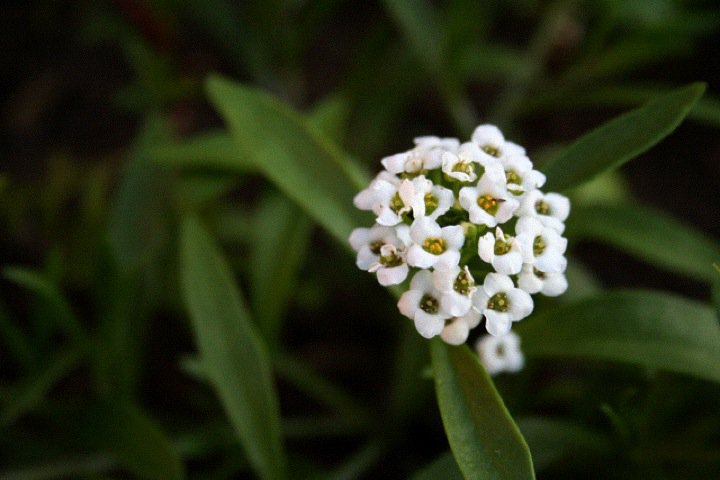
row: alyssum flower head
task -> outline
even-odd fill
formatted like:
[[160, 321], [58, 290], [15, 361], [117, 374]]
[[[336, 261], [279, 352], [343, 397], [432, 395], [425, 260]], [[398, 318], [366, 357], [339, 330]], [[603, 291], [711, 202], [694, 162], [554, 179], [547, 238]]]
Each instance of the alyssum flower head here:
[[540, 191], [546, 177], [534, 168], [523, 147], [505, 140], [498, 127], [480, 124], [466, 144], [454, 138], [422, 137], [415, 139], [415, 148], [382, 159], [383, 169], [366, 189], [356, 195], [354, 203], [357, 208], [373, 212], [376, 218], [374, 227], [354, 229], [349, 242], [357, 252], [357, 267], [375, 274], [383, 286], [402, 284], [409, 278], [409, 287], [397, 302], [400, 312], [412, 320], [421, 336], [428, 338], [439, 335], [449, 344], [465, 343], [471, 329], [482, 324], [491, 336], [508, 340], [512, 324], [530, 315], [533, 309], [531, 294], [560, 295], [568, 288], [565, 277], [567, 240], [562, 235], [570, 207], [568, 199], [560, 194]]

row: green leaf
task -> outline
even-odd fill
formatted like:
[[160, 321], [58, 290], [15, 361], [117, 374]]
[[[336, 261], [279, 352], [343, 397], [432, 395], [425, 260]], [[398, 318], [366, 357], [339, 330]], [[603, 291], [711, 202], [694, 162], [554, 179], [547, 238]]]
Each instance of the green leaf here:
[[435, 480], [439, 479], [448, 480], [463, 480], [463, 476], [451, 452], [446, 453], [441, 455], [428, 465], [418, 472], [412, 477], [412, 480]]
[[285, 478], [285, 453], [282, 445], [279, 408], [266, 349], [250, 320], [247, 310], [234, 282], [233, 276], [222, 253], [197, 219], [188, 216], [181, 225], [180, 257], [182, 291], [192, 323], [204, 369], [235, 429], [253, 467], [262, 479]]
[[621, 290], [606, 293], [552, 310], [538, 313], [515, 327], [522, 339], [524, 352], [530, 357], [573, 357], [587, 359], [627, 362], [648, 368], [661, 369], [695, 376], [699, 378], [720, 382], [720, 328], [712, 308], [702, 303], [686, 299], [669, 293], [638, 290]]
[[389, 14], [399, 26], [407, 42], [414, 53], [431, 73], [440, 73], [445, 60], [446, 39], [444, 35], [445, 30], [431, 2], [424, 0], [385, 0], [385, 5]]
[[547, 182], [544, 187], [548, 190], [560, 191], [576, 186], [593, 178], [604, 171], [616, 168], [652, 147], [673, 131], [681, 122], [704, 92], [705, 84], [695, 83], [657, 98], [642, 107], [620, 116], [597, 128], [579, 139], [551, 161], [544, 169], [547, 176]]
[[297, 283], [298, 274], [306, 255], [311, 227], [309, 220], [294, 204], [284, 197], [277, 195], [271, 195], [261, 204], [254, 221], [254, 239], [250, 262], [252, 304], [255, 320], [268, 344], [273, 349], [277, 346], [282, 322]]
[[572, 215], [568, 218], [566, 234], [569, 238], [584, 238], [604, 242], [649, 262], [654, 265], [704, 281], [711, 282], [716, 275], [711, 264], [720, 258], [720, 245], [697, 230], [680, 222], [658, 210], [633, 204], [625, 204], [621, 206], [585, 206], [575, 207]]
[[35, 355], [31, 346], [32, 344], [29, 337], [18, 327], [7, 312], [2, 304], [0, 304], [0, 347], [18, 364], [25, 368], [31, 365]]
[[339, 150], [301, 116], [274, 98], [260, 91], [234, 83], [218, 76], [211, 76], [207, 82], [207, 90], [211, 101], [226, 121], [243, 155], [250, 157], [264, 175], [345, 245], [351, 231], [357, 226], [367, 222], [365, 216], [354, 207], [352, 201], [357, 190], [367, 185], [366, 179], [359, 178], [358, 171]]
[[82, 343], [85, 337], [85, 332], [78, 318], [73, 311], [67, 300], [57, 286], [42, 274], [30, 270], [22, 267], [5, 267], [2, 271], [4, 277], [9, 280], [31, 291], [37, 295], [48, 304], [54, 317], [55, 323], [61, 328], [68, 337], [79, 344]]
[[466, 479], [491, 479], [506, 480], [535, 478], [529, 450], [525, 441], [495, 389], [489, 376], [481, 367], [476, 356], [465, 346], [457, 347], [448, 346], [436, 338], [431, 341], [432, 362], [438, 402], [446, 432], [456, 461]]
[[95, 445], [107, 449], [114, 454], [116, 460], [126, 470], [142, 478], [162, 480], [169, 479], [181, 479], [185, 477], [183, 465], [177, 451], [160, 427], [133, 405], [105, 402], [100, 402], [86, 408], [82, 419], [84, 423], [83, 427], [95, 437]]
[[222, 129], [201, 134], [179, 143], [157, 145], [149, 150], [148, 156], [160, 164], [176, 167], [201, 168], [235, 172], [252, 172], [256, 170], [255, 166], [249, 157], [242, 155], [231, 135]]
[[3, 406], [0, 412], [0, 429], [8, 426], [33, 409], [43, 400], [56, 384], [62, 380], [81, 363], [82, 356], [78, 349], [71, 349], [50, 358], [47, 364], [43, 369], [32, 374], [16, 387], [9, 402]]
[[123, 169], [121, 182], [113, 199], [109, 218], [108, 233], [111, 250], [118, 261], [118, 265], [127, 272], [136, 270], [155, 253], [165, 238], [168, 217], [166, 202], [169, 182], [167, 174], [161, 167], [150, 160], [149, 149], [159, 142], [167, 142], [169, 138], [168, 126], [161, 119], [151, 116], [146, 121]]

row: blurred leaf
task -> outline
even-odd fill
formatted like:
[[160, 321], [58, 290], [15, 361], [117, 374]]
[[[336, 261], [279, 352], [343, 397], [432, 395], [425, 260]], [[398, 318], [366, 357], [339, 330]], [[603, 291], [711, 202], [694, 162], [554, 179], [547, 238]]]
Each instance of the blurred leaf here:
[[516, 328], [523, 341], [523, 351], [530, 357], [573, 357], [587, 359], [627, 362], [649, 368], [661, 369], [695, 376], [703, 379], [720, 382], [720, 328], [712, 308], [702, 303], [686, 299], [667, 292], [658, 292], [638, 290], [620, 290], [603, 294], [549, 311], [538, 312], [525, 322], [521, 322]]
[[196, 218], [188, 217], [182, 224], [180, 243], [181, 280], [185, 301], [193, 326], [204, 369], [235, 429], [252, 465], [262, 479], [285, 478], [285, 457], [280, 430], [280, 414], [269, 362], [264, 345], [251, 322], [230, 270], [221, 252]]
[[0, 303], [0, 345], [2, 345], [2, 351], [15, 362], [26, 369], [33, 361], [34, 355], [29, 338], [25, 334], [15, 323], [5, 309]]
[[655, 145], [677, 127], [703, 93], [705, 88], [704, 84], [695, 83], [659, 97], [640, 108], [615, 118], [582, 137], [556, 157], [544, 169], [548, 180], [544, 187], [548, 190], [562, 191], [588, 181], [604, 171], [616, 168]]
[[616, 170], [612, 170], [602, 174], [574, 189], [571, 197], [573, 208], [573, 216], [578, 205], [591, 204], [627, 204], [632, 203], [630, 189], [628, 183], [620, 172]]
[[565, 273], [568, 284], [568, 289], [564, 294], [557, 298], [558, 301], [565, 303], [578, 300], [595, 294], [602, 290], [602, 285], [595, 274], [577, 258], [573, 257], [569, 259]]
[[29, 290], [40, 297], [43, 301], [47, 302], [54, 317], [54, 322], [62, 329], [69, 339], [74, 341], [81, 346], [85, 337], [85, 332], [79, 320], [73, 311], [70, 305], [59, 288], [44, 276], [44, 275], [22, 267], [5, 267], [2, 271], [4, 277], [12, 282]]
[[495, 479], [502, 480], [535, 478], [529, 450], [526, 443], [494, 387], [490, 378], [467, 347], [452, 347], [435, 338], [431, 342], [431, 351], [438, 403], [447, 435], [455, 458], [466, 479]]
[[527, 67], [524, 56], [519, 52], [500, 45], [470, 45], [463, 50], [457, 61], [457, 67], [460, 77], [467, 81], [489, 81], [506, 80], [514, 76]]
[[308, 116], [308, 120], [318, 129], [324, 133], [329, 139], [339, 145], [341, 144], [347, 132], [349, 109], [348, 103], [345, 98], [338, 94], [330, 94], [316, 104]]
[[451, 452], [448, 452], [439, 456], [431, 463], [415, 474], [413, 475], [412, 480], [435, 480], [439, 479], [448, 480], [463, 480], [464, 478]]
[[434, 74], [440, 74], [446, 55], [446, 46], [445, 29], [433, 4], [426, 0], [385, 0], [384, 3], [389, 14], [397, 23], [410, 47], [419, 60], [424, 64], [428, 71]]
[[174, 167], [213, 169], [238, 173], [249, 173], [257, 170], [250, 158], [243, 155], [230, 134], [223, 130], [217, 130], [201, 134], [179, 143], [162, 144], [152, 147], [148, 150], [148, 156], [159, 163]]
[[307, 217], [292, 203], [283, 196], [272, 195], [265, 198], [255, 215], [253, 234], [254, 239], [250, 262], [252, 304], [256, 322], [271, 349], [275, 349], [279, 340], [281, 324], [296, 285], [298, 273], [306, 256], [311, 225]]
[[32, 374], [25, 378], [22, 383], [16, 386], [9, 402], [2, 406], [0, 413], [0, 429], [4, 428], [13, 423], [23, 415], [35, 408], [46, 396], [55, 385], [65, 378], [68, 374], [79, 366], [82, 356], [78, 349], [71, 349], [49, 358], [43, 369]]
[[168, 219], [166, 203], [169, 183], [167, 172], [153, 162], [150, 153], [157, 143], [168, 143], [170, 135], [166, 123], [156, 116], [149, 116], [145, 122], [123, 169], [121, 182], [111, 204], [108, 228], [109, 242], [118, 264], [123, 271], [128, 272], [137, 270], [143, 262], [148, 260], [164, 240]]
[[584, 238], [604, 242], [655, 265], [704, 281], [712, 281], [715, 275], [712, 265], [720, 256], [720, 245], [701, 232], [676, 220], [663, 212], [634, 204], [625, 204], [617, 206], [583, 206], [573, 207], [573, 215], [568, 219], [566, 235], [571, 238]]
[[145, 415], [135, 406], [128, 404], [102, 402], [91, 405], [84, 410], [83, 427], [93, 434], [97, 446], [110, 450], [114, 455], [116, 460], [124, 469], [142, 478], [163, 480], [184, 478], [184, 468], [178, 452], [164, 433], [156, 423]]
[[218, 76], [211, 76], [207, 83], [207, 90], [212, 102], [225, 119], [243, 154], [250, 156], [266, 177], [278, 186], [287, 196], [295, 201], [312, 217], [344, 244], [353, 228], [363, 223], [363, 215], [353, 207], [352, 200], [357, 190], [367, 184], [364, 179], [358, 178], [358, 171], [340, 151], [302, 117], [277, 100], [260, 91], [234, 83]]
[[589, 456], [596, 457], [610, 451], [613, 445], [610, 438], [590, 430], [585, 427], [566, 420], [541, 417], [524, 417], [518, 419], [517, 424], [527, 441], [533, 456], [533, 463], [537, 471], [541, 471], [555, 462], [570, 458], [575, 462], [580, 462]]

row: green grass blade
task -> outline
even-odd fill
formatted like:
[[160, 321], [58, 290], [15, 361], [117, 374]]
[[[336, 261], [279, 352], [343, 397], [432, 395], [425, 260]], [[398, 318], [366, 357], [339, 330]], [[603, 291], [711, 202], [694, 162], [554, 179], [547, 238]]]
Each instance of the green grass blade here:
[[235, 285], [232, 273], [222, 253], [197, 219], [189, 217], [182, 223], [180, 243], [182, 291], [192, 323], [204, 369], [235, 429], [253, 467], [262, 479], [277, 479], [285, 477], [285, 453], [282, 445], [279, 408], [266, 349], [250, 320], [246, 307]]
[[529, 450], [526, 443], [494, 387], [490, 378], [480, 365], [477, 358], [466, 346], [460, 347], [448, 346], [437, 338], [431, 341], [432, 362], [438, 402], [448, 439], [456, 461], [466, 479], [489, 479], [506, 480], [535, 479]]
[[625, 362], [649, 368], [658, 369], [695, 376], [702, 379], [720, 382], [720, 328], [712, 308], [702, 303], [668, 293], [638, 290], [620, 290], [605, 293], [549, 311], [540, 312], [518, 325], [516, 329], [523, 339], [523, 349], [528, 357], [569, 357], [585, 359]]
[[431, 3], [425, 0], [385, 0], [385, 8], [398, 25], [409, 46], [428, 71], [435, 74], [439, 74], [446, 58], [446, 45], [445, 30], [436, 11]]
[[119, 465], [126, 470], [141, 478], [163, 480], [180, 480], [185, 477], [183, 465], [177, 450], [159, 426], [136, 407], [130, 404], [119, 404], [108, 402], [102, 402], [88, 406], [84, 413], [82, 420], [84, 430], [95, 437], [95, 444], [112, 452]]
[[179, 143], [157, 145], [149, 150], [148, 156], [160, 164], [176, 167], [199, 168], [235, 172], [245, 172], [250, 173], [256, 170], [255, 166], [247, 156], [243, 156], [230, 134], [222, 130], [218, 130], [201, 134]]
[[679, 221], [660, 211], [647, 207], [626, 204], [621, 206], [582, 206], [574, 208], [572, 216], [568, 220], [566, 234], [570, 239], [585, 238], [606, 243], [657, 266], [707, 282], [712, 281], [717, 275], [712, 264], [720, 259], [720, 245], [696, 229]]
[[69, 303], [58, 287], [42, 274], [22, 267], [16, 267], [5, 267], [2, 271], [3, 276], [14, 283], [31, 291], [48, 304], [55, 318], [54, 320], [58, 327], [62, 329], [69, 339], [81, 344], [85, 338], [85, 332], [78, 317], [74, 313]]
[[561, 191], [581, 184], [608, 170], [614, 169], [651, 148], [674, 130], [681, 122], [704, 92], [705, 84], [695, 83], [657, 98], [642, 107], [620, 116], [597, 128], [579, 139], [547, 164], [544, 170], [548, 180], [544, 188], [551, 191]]
[[240, 85], [217, 76], [211, 76], [207, 82], [207, 90], [211, 101], [225, 119], [242, 154], [251, 157], [264, 175], [345, 245], [352, 228], [365, 223], [363, 214], [353, 207], [352, 200], [357, 190], [366, 186], [365, 179], [359, 178], [358, 171], [338, 149], [301, 116], [274, 98], [258, 90]]

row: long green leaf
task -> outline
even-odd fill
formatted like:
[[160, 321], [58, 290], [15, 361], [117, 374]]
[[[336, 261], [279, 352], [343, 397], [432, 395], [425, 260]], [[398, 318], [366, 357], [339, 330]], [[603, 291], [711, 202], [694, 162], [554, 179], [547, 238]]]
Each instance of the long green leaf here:
[[432, 4], [425, 0], [385, 0], [386, 10], [399, 26], [409, 46], [418, 58], [431, 73], [440, 73], [441, 68], [445, 61], [446, 38], [444, 36], [445, 31], [439, 17]]
[[661, 212], [652, 208], [626, 204], [619, 206], [583, 206], [574, 208], [572, 216], [568, 220], [566, 233], [568, 237], [586, 238], [607, 243], [658, 266], [704, 281], [712, 281], [717, 275], [712, 265], [720, 259], [720, 245], [692, 227], [688, 226]]
[[5, 267], [2, 271], [3, 276], [7, 279], [29, 290], [38, 296], [50, 306], [50, 312], [55, 316], [54, 321], [58, 327], [62, 328], [67, 336], [74, 341], [81, 343], [85, 336], [85, 332], [78, 317], [74, 313], [69, 303], [58, 287], [42, 274], [25, 268], [12, 266], [13, 267]]
[[437, 338], [431, 342], [432, 361], [438, 402], [447, 435], [456, 461], [466, 479], [491, 479], [506, 480], [535, 478], [529, 450], [522, 436], [494, 387], [488, 375], [481, 367], [477, 359], [466, 346], [460, 347], [450, 347]]
[[282, 321], [296, 285], [299, 271], [305, 257], [311, 231], [309, 219], [292, 203], [286, 198], [276, 194], [265, 199], [256, 215], [254, 223], [253, 247], [250, 259], [252, 305], [256, 322], [270, 347], [274, 349], [278, 343]]
[[529, 357], [569, 357], [626, 362], [645, 367], [687, 374], [708, 380], [720, 382], [720, 328], [712, 308], [702, 303], [683, 298], [669, 293], [638, 290], [621, 290], [601, 294], [585, 300], [540, 313], [518, 325], [516, 329], [523, 339], [523, 350]]
[[166, 435], [156, 423], [131, 404], [118, 404], [107, 402], [100, 402], [87, 408], [82, 419], [84, 428], [96, 437], [95, 444], [112, 452], [120, 465], [125, 469], [142, 478], [159, 480], [184, 478], [184, 468], [178, 453]]
[[704, 92], [705, 84], [695, 83], [657, 98], [644, 106], [616, 118], [583, 136], [551, 161], [544, 169], [547, 176], [546, 189], [559, 191], [573, 187], [591, 179], [604, 171], [616, 168], [652, 147], [673, 131], [681, 122]]
[[262, 479], [285, 478], [285, 453], [282, 445], [279, 408], [266, 349], [251, 322], [243, 301], [235, 285], [232, 274], [222, 253], [197, 219], [190, 217], [184, 220], [181, 231], [181, 278], [183, 294], [189, 312], [205, 371], [235, 429], [253, 467]]
[[200, 167], [225, 171], [240, 172], [252, 172], [257, 169], [249, 158], [241, 154], [232, 136], [227, 132], [218, 130], [205, 133], [179, 143], [166, 144], [155, 146], [149, 150], [148, 156], [159, 163], [166, 165], [186, 167]]
[[366, 179], [359, 178], [358, 171], [339, 150], [301, 116], [274, 98], [260, 91], [237, 84], [217, 76], [211, 76], [207, 82], [207, 90], [211, 101], [225, 119], [242, 154], [250, 157], [266, 177], [278, 186], [287, 196], [295, 201], [312, 217], [344, 244], [353, 228], [368, 222], [361, 213], [353, 207], [352, 200], [358, 189], [366, 186]]

